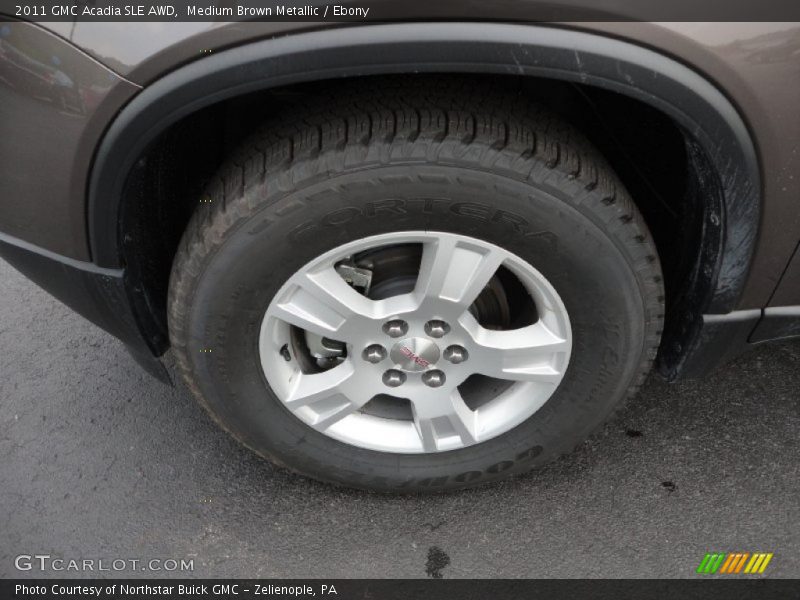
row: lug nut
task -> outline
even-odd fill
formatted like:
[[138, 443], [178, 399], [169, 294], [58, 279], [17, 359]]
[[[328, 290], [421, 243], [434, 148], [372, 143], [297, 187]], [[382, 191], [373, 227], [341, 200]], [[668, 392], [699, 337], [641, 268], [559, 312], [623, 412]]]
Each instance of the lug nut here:
[[380, 362], [386, 358], [387, 354], [386, 350], [382, 346], [378, 344], [374, 344], [365, 348], [362, 354], [363, 359], [371, 363], [375, 364]]
[[425, 372], [422, 376], [422, 380], [425, 385], [436, 388], [442, 386], [445, 382], [446, 378], [445, 373], [440, 370], [432, 370]]
[[386, 371], [383, 375], [383, 382], [386, 386], [391, 387], [397, 387], [403, 384], [406, 379], [406, 375], [401, 371], [395, 369], [391, 369]]
[[426, 323], [424, 328], [426, 333], [430, 336], [434, 338], [441, 338], [450, 331], [450, 326], [446, 322], [439, 320], [431, 320]]
[[468, 356], [468, 352], [464, 347], [456, 345], [452, 345], [445, 349], [443, 356], [446, 360], [454, 364], [458, 364], [463, 362], [467, 360]]
[[383, 325], [383, 331], [391, 337], [396, 338], [402, 336], [406, 334], [408, 330], [408, 325], [405, 321], [397, 319], [389, 321]]

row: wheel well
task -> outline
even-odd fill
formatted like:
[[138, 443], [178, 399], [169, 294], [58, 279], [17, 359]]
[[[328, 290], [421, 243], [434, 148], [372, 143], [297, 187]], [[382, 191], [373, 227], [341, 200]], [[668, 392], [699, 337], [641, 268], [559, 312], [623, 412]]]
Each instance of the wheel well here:
[[[712, 234], [704, 226], [707, 214], [700, 196], [721, 198], [722, 191], [706, 157], [683, 128], [655, 108], [621, 94], [588, 85], [543, 78], [506, 75], [460, 75], [483, 79], [486, 86], [511, 87], [553, 110], [582, 131], [605, 156], [625, 184], [644, 217], [656, 241], [665, 279], [667, 314], [658, 366], [667, 374], [681, 351], [681, 339], [703, 310], [693, 294], [697, 277], [713, 278], [714, 273], [701, 273], [702, 253], [719, 242], [703, 238]], [[124, 189], [120, 217], [121, 250], [129, 289], [135, 290], [140, 314], [149, 315], [152, 345], [159, 351], [167, 349], [166, 303], [170, 269], [180, 240], [191, 215], [199, 205], [204, 185], [254, 125], [268, 116], [275, 117], [295, 104], [322, 93], [331, 94], [342, 79], [272, 89], [228, 99], [186, 116], [163, 132], [137, 161]], [[434, 79], [441, 74], [422, 74], [413, 76]], [[397, 76], [370, 76], [379, 85], [381, 79]]]

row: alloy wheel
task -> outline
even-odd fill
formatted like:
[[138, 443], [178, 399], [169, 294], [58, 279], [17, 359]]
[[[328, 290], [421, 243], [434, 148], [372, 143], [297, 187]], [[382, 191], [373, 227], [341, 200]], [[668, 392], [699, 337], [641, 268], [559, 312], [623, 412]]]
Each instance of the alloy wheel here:
[[[431, 453], [471, 446], [506, 432], [527, 419], [549, 399], [565, 375], [572, 344], [570, 322], [562, 299], [541, 273], [521, 258], [495, 245], [471, 237], [440, 232], [399, 232], [370, 237], [338, 247], [304, 266], [287, 281], [270, 304], [262, 322], [259, 346], [261, 362], [267, 381], [286, 408], [310, 427], [347, 444], [378, 451], [402, 453]], [[506, 313], [527, 313], [520, 321], [519, 314], [511, 314], [504, 326], [483, 322], [479, 301], [493, 286], [503, 298]], [[391, 259], [379, 274], [375, 258], [382, 253], [397, 256], [397, 248], [418, 259], [414, 278], [407, 267], [393, 274], [397, 261]], [[509, 303], [505, 287], [521, 298]], [[379, 277], [382, 285], [372, 285]]]

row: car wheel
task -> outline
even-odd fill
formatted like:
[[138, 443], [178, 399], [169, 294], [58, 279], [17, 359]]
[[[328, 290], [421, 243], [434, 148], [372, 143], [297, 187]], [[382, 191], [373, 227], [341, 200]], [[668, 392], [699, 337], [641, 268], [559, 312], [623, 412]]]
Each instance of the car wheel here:
[[660, 338], [664, 298], [657, 252], [646, 225], [618, 178], [596, 150], [571, 127], [512, 91], [483, 92], [465, 84], [443, 85], [433, 91], [405, 85], [390, 89], [362, 86], [265, 126], [239, 148], [210, 185], [185, 234], [173, 266], [169, 302], [170, 337], [184, 378], [199, 400], [225, 429], [260, 455], [303, 474], [328, 482], [381, 491], [420, 491], [459, 488], [491, 481], [541, 465], [581, 444], [642, 381], [651, 366]]

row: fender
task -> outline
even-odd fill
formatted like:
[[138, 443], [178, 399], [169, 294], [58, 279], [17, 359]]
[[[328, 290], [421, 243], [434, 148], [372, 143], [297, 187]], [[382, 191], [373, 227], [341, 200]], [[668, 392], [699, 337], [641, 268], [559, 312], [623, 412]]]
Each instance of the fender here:
[[426, 72], [501, 74], [550, 78], [590, 85], [624, 94], [650, 105], [666, 114], [683, 129], [690, 147], [702, 154], [721, 193], [704, 195], [704, 241], [694, 279], [687, 294], [695, 316], [679, 337], [683, 338], [675, 353], [685, 356], [697, 342], [703, 314], [723, 315], [733, 311], [742, 292], [757, 239], [761, 202], [760, 170], [754, 144], [742, 117], [722, 92], [704, 77], [671, 58], [630, 43], [590, 33], [547, 26], [487, 23], [407, 23], [366, 25], [352, 28], [300, 33], [232, 48], [197, 60], [158, 79], [133, 98], [109, 127], [96, 153], [88, 188], [88, 225], [93, 262], [105, 268], [121, 268], [119, 228], [121, 201], [127, 177], [136, 161], [161, 132], [186, 115], [217, 102], [249, 92], [315, 80], [369, 75]]

